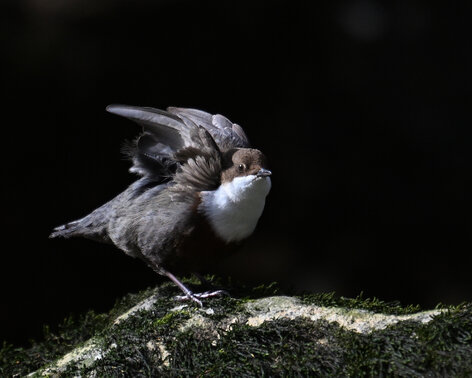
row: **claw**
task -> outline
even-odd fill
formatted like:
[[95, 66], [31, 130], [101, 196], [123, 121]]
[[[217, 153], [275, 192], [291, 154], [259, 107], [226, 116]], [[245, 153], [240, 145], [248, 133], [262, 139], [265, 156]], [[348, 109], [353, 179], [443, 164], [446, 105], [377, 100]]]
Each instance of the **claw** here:
[[196, 303], [201, 307], [203, 307], [203, 302], [199, 299], [204, 299], [213, 297], [218, 296], [225, 295], [229, 296], [229, 293], [224, 290], [208, 291], [201, 293], [197, 293], [195, 294], [190, 290], [180, 281], [171, 273], [162, 268], [156, 267], [155, 269], [157, 273], [164, 275], [168, 277], [183, 291], [185, 295], [176, 297], [176, 300], [180, 301], [191, 300]]
[[201, 293], [193, 294], [197, 297], [203, 299], [226, 295], [224, 296], [230, 296], [230, 295], [227, 291], [223, 290], [216, 290], [214, 291], [208, 291]]
[[196, 295], [192, 293], [188, 293], [185, 295], [177, 296], [174, 298], [178, 301], [185, 301], [190, 300], [196, 303], [201, 307], [203, 307], [203, 302], [198, 299], [197, 295]]
[[226, 295], [226, 296], [230, 296], [228, 292], [224, 290], [217, 290], [215, 291], [208, 291], [200, 293], [188, 293], [185, 295], [177, 296], [174, 298], [178, 301], [182, 301], [191, 300], [197, 303], [200, 307], [204, 307], [200, 299], [204, 299], [209, 298]]

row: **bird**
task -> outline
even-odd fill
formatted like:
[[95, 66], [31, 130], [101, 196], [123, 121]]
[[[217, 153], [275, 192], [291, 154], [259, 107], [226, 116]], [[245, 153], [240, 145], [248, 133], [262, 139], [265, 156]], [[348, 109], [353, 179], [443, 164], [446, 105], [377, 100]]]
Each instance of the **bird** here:
[[147, 107], [112, 104], [106, 107], [107, 112], [130, 119], [141, 126], [142, 130], [138, 137], [126, 143], [123, 150], [132, 162], [130, 172], [138, 175], [137, 180], [114, 198], [82, 218], [54, 228], [49, 238], [82, 237], [114, 245], [128, 255], [143, 260], [155, 273], [167, 277], [179, 287], [184, 294], [178, 298], [191, 300], [202, 306], [202, 299], [223, 294], [222, 290], [193, 293], [177, 276], [211, 270], [218, 261], [231, 254], [253, 233], [265, 206], [266, 198], [271, 188], [271, 172], [267, 167], [267, 159], [261, 151], [252, 147], [242, 127], [220, 114], [213, 115], [204, 111], [190, 108], [169, 107], [165, 110]]

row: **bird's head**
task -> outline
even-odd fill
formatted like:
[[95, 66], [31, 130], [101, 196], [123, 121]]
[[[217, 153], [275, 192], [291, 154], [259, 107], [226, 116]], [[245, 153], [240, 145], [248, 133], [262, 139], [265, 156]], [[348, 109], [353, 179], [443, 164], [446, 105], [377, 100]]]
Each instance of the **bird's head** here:
[[221, 177], [221, 184], [229, 188], [232, 192], [242, 194], [246, 192], [251, 188], [257, 189], [265, 192], [265, 196], [269, 192], [271, 185], [270, 175], [271, 171], [266, 168], [266, 159], [263, 153], [257, 149], [245, 148], [229, 150], [224, 157], [225, 164]]
[[267, 180], [272, 173], [266, 167], [266, 159], [263, 153], [257, 149], [247, 148], [229, 150], [225, 157], [225, 168], [222, 173], [221, 180], [222, 184], [232, 181], [234, 178], [239, 177], [250, 176], [250, 179], [257, 180], [267, 178]]

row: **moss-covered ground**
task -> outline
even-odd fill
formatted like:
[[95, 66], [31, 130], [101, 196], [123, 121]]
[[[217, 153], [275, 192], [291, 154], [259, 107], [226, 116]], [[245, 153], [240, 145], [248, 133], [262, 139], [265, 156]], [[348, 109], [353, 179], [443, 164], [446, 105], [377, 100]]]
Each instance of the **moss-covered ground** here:
[[[0, 351], [0, 376], [23, 376], [54, 361], [93, 336], [100, 347], [108, 353], [88, 366], [72, 363], [60, 376], [86, 375], [93, 372], [97, 376], [137, 377], [160, 376], [275, 376], [403, 376], [407, 377], [438, 376], [472, 376], [472, 303], [447, 308], [428, 323], [405, 321], [365, 334], [345, 329], [334, 322], [298, 318], [294, 320], [281, 319], [263, 323], [256, 328], [236, 321], [230, 328], [215, 330], [202, 327], [182, 327], [199, 309], [191, 305], [177, 310], [173, 296], [180, 293], [173, 285], [166, 283], [158, 288], [156, 300], [149, 311], [139, 311], [116, 324], [117, 316], [154, 293], [151, 289], [135, 295], [129, 295], [119, 301], [108, 314], [95, 314], [91, 312], [77, 318], [66, 318], [57, 334], [46, 330], [44, 340], [33, 343], [30, 348], [17, 348], [5, 344]], [[342, 298], [332, 294], [305, 295], [301, 298], [304, 303], [323, 306], [365, 309], [374, 312], [400, 315], [414, 313], [420, 310], [417, 306], [402, 307], [399, 303], [386, 303], [376, 299], [366, 299], [361, 296], [355, 299]], [[230, 314], [244, 311], [244, 303], [255, 298], [277, 294], [277, 289], [273, 284], [252, 289], [237, 288], [231, 291], [234, 297], [213, 298], [207, 307], [213, 310], [205, 316], [216, 321], [227, 318]]]

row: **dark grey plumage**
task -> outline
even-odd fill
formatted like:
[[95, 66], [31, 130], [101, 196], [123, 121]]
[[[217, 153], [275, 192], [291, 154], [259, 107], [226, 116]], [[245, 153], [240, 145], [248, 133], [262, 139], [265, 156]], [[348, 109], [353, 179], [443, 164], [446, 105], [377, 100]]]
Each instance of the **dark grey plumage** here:
[[142, 176], [123, 192], [110, 201], [83, 218], [56, 228], [50, 237], [67, 237], [80, 236], [115, 245], [129, 255], [143, 260], [158, 273], [167, 275], [190, 297], [199, 302], [167, 269], [175, 259], [176, 251], [183, 249], [183, 240], [195, 233], [196, 217], [201, 216], [195, 211], [201, 199], [198, 193], [215, 190], [220, 186], [224, 171], [234, 172], [228, 168], [237, 163], [232, 161], [235, 150], [247, 149], [247, 160], [255, 159], [256, 170], [261, 169], [263, 156], [259, 151], [248, 148], [249, 142], [242, 128], [220, 115], [213, 115], [199, 110], [169, 107], [167, 111], [151, 108], [144, 108], [122, 105], [109, 105], [107, 111], [131, 119], [143, 127], [143, 132], [134, 142], [126, 146], [125, 151], [130, 157], [133, 163], [130, 171]]

